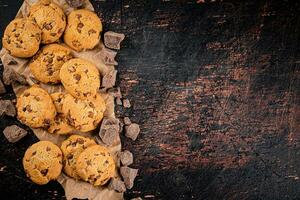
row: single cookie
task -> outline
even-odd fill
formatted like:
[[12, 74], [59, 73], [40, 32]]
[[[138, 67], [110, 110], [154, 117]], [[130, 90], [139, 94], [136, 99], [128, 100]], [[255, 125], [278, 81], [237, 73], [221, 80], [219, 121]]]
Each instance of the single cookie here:
[[65, 116], [69, 124], [82, 132], [87, 132], [96, 128], [103, 117], [103, 114], [106, 108], [105, 102], [99, 93], [96, 96], [96, 98], [83, 100], [77, 99], [72, 96], [69, 94], [67, 94], [63, 102], [63, 105], [62, 109]]
[[41, 40], [41, 31], [38, 26], [35, 22], [27, 19], [21, 18], [20, 18], [12, 20], [6, 28], [2, 40], [3, 47], [9, 51], [11, 55], [18, 57], [26, 58], [32, 56], [38, 51]]
[[61, 134], [59, 135], [67, 134], [74, 130], [74, 128], [68, 124], [66, 119], [64, 115], [62, 114], [58, 114], [60, 115], [56, 115], [56, 117], [50, 123], [50, 127], [48, 128], [48, 132], [55, 134]]
[[82, 99], [93, 97], [95, 96], [100, 86], [100, 79], [99, 72], [96, 66], [88, 61], [82, 59], [76, 58], [70, 60], [64, 64], [61, 68], [60, 73], [60, 78], [62, 83], [67, 91], [72, 95], [77, 98]]
[[49, 94], [43, 89], [36, 85], [35, 85], [25, 90], [17, 99], [17, 105], [16, 103], [18, 119], [23, 123], [33, 128], [45, 127], [49, 127], [50, 123], [54, 118], [56, 114], [56, 110], [52, 100]]
[[51, 44], [46, 46], [35, 55], [32, 59], [29, 65], [31, 72], [37, 80], [38, 80], [44, 83], [58, 83], [60, 82], [60, 78], [59, 73], [61, 68], [63, 64], [72, 58], [71, 52], [69, 48], [63, 46], [58, 44]]
[[29, 18], [35, 21], [39, 27], [42, 31], [41, 43], [46, 44], [52, 43], [57, 41], [60, 38], [64, 31], [66, 26], [66, 17], [63, 12], [61, 8], [57, 5], [49, 0], [42, 0], [35, 4], [30, 8], [29, 14]]
[[72, 135], [62, 143], [61, 148], [62, 151], [64, 156], [64, 172], [71, 177], [77, 179], [81, 178], [77, 175], [76, 170], [76, 161], [79, 155], [88, 147], [93, 145], [97, 145], [95, 141], [86, 137], [81, 136], [77, 135]]
[[89, 182], [95, 186], [103, 185], [109, 181], [114, 175], [115, 171], [115, 164], [113, 159], [110, 154], [106, 148], [99, 145], [94, 145], [90, 147], [89, 147], [82, 152], [79, 156], [77, 160], [76, 167], [76, 171], [79, 176], [85, 181]]
[[80, 10], [75, 10], [71, 12], [68, 16], [68, 22], [64, 35], [64, 42], [69, 46], [75, 50], [80, 51], [88, 49], [92, 49], [99, 43], [100, 37], [100, 33], [102, 30], [102, 24], [99, 18], [96, 13], [93, 12], [85, 9], [78, 9]]
[[34, 144], [27, 149], [23, 158], [23, 166], [27, 176], [34, 182], [40, 185], [47, 184], [51, 180], [55, 180], [60, 175], [62, 168], [62, 153], [60, 149], [56, 145], [51, 142], [47, 141], [41, 141]]
[[56, 92], [49, 95], [51, 96], [51, 97], [55, 106], [57, 113], [63, 113], [62, 109], [63, 101], [65, 97], [65, 93], [60, 92]]

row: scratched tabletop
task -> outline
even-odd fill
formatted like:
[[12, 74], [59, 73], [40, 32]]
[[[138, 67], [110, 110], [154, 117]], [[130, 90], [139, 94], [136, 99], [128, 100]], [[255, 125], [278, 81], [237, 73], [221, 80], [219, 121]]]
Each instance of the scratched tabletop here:
[[[134, 188], [125, 193], [126, 199], [140, 196], [144, 199], [188, 200], [193, 199], [238, 199], [269, 200], [300, 199], [300, 44], [300, 1], [245, 0], [241, 1], [162, 0], [91, 0], [103, 22], [105, 31], [109, 30], [125, 33], [126, 38], [118, 55], [118, 82], [124, 95], [130, 99], [133, 107], [125, 111], [121, 109], [116, 110], [119, 116], [128, 116], [135, 122], [140, 124], [142, 132], [135, 142], [123, 138], [123, 148], [132, 151], [135, 157], [134, 166], [140, 169]], [[38, 139], [31, 133], [16, 144], [10, 144], [1, 133], [0, 158], [0, 189], [1, 199], [65, 199], [64, 192], [58, 183], [54, 182], [41, 186], [33, 184], [26, 178], [22, 168], [21, 160], [26, 148]], [[22, 2], [21, 0], [0, 0], [0, 21], [1, 37], [6, 26], [14, 17]], [[19, 124], [15, 118], [1, 117], [0, 132], [8, 125]], [[10, 87], [6, 87], [11, 93], [3, 95], [0, 99], [10, 99], [15, 98]]]

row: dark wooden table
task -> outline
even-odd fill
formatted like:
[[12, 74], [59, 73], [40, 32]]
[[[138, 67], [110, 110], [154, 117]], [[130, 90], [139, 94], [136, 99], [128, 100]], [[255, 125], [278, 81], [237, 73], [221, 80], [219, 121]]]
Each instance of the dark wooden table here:
[[[127, 37], [118, 56], [119, 83], [124, 94], [132, 100], [133, 108], [124, 114], [141, 124], [142, 133], [135, 143], [124, 139], [124, 148], [131, 150], [135, 156], [134, 167], [139, 167], [140, 171], [134, 188], [125, 194], [128, 199], [139, 196], [145, 199], [240, 199], [266, 199], [271, 200], [300, 199], [300, 62], [300, 30], [299, 1], [273, 1], [269, 0], [221, 1], [202, 3], [195, 0], [182, 1], [134, 0], [94, 0], [93, 4], [104, 23], [104, 29], [125, 33]], [[64, 193], [59, 184], [54, 182], [44, 186], [37, 186], [26, 179], [20, 162], [26, 148], [37, 140], [32, 133], [16, 144], [9, 144], [1, 133], [0, 158], [0, 189], [1, 199], [64, 199]], [[18, 0], [1, 0], [0, 5], [0, 19], [1, 35], [9, 21], [13, 19], [22, 1]], [[1, 117], [0, 131], [9, 124], [19, 124], [14, 118]], [[2, 99], [13, 98], [13, 94], [5, 94]]]

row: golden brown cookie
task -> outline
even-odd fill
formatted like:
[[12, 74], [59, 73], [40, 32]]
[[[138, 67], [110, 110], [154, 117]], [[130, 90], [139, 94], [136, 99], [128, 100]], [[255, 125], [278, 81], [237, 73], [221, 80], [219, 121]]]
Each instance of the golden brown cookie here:
[[75, 50], [80, 51], [88, 49], [92, 49], [99, 43], [100, 37], [100, 33], [102, 30], [102, 24], [99, 17], [98, 18], [97, 14], [91, 11], [84, 9], [78, 9], [80, 10], [75, 10], [71, 12], [68, 16], [68, 22], [64, 35], [64, 42], [69, 46]]
[[56, 83], [60, 82], [60, 78], [59, 73], [61, 68], [63, 64], [72, 58], [71, 52], [69, 48], [63, 46], [58, 44], [49, 44], [51, 45], [47, 45], [34, 56], [31, 61], [29, 65], [31, 72], [37, 80], [38, 80], [44, 83]]
[[17, 109], [18, 119], [23, 123], [33, 128], [45, 127], [49, 127], [50, 123], [54, 118], [56, 114], [56, 110], [52, 100], [49, 94], [43, 89], [36, 85], [34, 85], [27, 89], [17, 98], [17, 103], [16, 105]]
[[51, 180], [57, 179], [61, 172], [62, 168], [62, 153], [58, 146], [57, 146], [51, 142], [47, 141], [41, 141], [34, 144], [27, 149], [23, 158], [23, 166], [27, 176], [35, 183], [40, 185], [47, 184]]
[[114, 176], [115, 170], [115, 164], [113, 159], [108, 151], [105, 147], [98, 145], [93, 145], [84, 150], [79, 156], [76, 163], [76, 171], [77, 173], [83, 180], [88, 182], [96, 186], [103, 185], [111, 178]]
[[96, 128], [103, 117], [103, 114], [106, 109], [105, 101], [103, 99], [100, 94], [96, 94], [96, 98], [82, 100], [74, 98], [71, 94], [67, 94], [63, 102], [63, 112], [69, 124], [74, 127], [78, 130], [82, 132], [87, 132]]
[[42, 0], [35, 4], [30, 8], [29, 14], [29, 18], [35, 21], [42, 31], [41, 43], [46, 44], [52, 43], [58, 41], [59, 37], [60, 38], [64, 31], [66, 26], [66, 18], [61, 8], [57, 5], [49, 0]]
[[76, 179], [80, 179], [76, 172], [76, 161], [79, 155], [88, 147], [93, 145], [97, 145], [95, 141], [86, 137], [81, 136], [77, 135], [72, 135], [62, 143], [61, 148], [62, 151], [64, 156], [64, 172], [71, 177], [75, 178]]
[[65, 97], [65, 93], [61, 92], [56, 92], [49, 95], [51, 96], [51, 97], [55, 106], [57, 113], [63, 113], [62, 108], [64, 97]]
[[50, 125], [48, 129], [48, 132], [55, 134], [63, 135], [64, 134], [69, 134], [72, 130], [73, 132], [74, 128], [68, 124], [66, 119], [64, 115], [62, 114], [58, 114], [50, 123]]
[[100, 86], [100, 77], [99, 72], [96, 66], [88, 61], [78, 58], [74, 58], [65, 63], [61, 68], [60, 73], [60, 77], [61, 81], [67, 92], [68, 92], [72, 95], [77, 98], [82, 99], [93, 97], [95, 96]]
[[41, 31], [36, 23], [30, 20], [23, 18], [17, 18], [19, 19], [15, 19], [9, 23], [5, 30], [2, 40], [3, 47], [9, 51], [11, 55], [18, 57], [26, 58], [32, 56], [38, 51], [41, 40]]

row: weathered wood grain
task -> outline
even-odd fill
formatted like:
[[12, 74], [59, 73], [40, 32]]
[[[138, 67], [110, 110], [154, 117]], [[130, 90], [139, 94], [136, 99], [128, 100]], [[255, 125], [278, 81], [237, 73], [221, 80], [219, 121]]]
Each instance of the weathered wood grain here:
[[[130, 116], [133, 122], [140, 122], [142, 133], [135, 142], [124, 139], [124, 148], [129, 149], [135, 156], [135, 162], [133, 166], [141, 169], [135, 187], [126, 194], [127, 198], [141, 196], [146, 199], [300, 199], [300, 164], [299, 160], [300, 136], [300, 80], [300, 68], [299, 42], [300, 28], [299, 3], [295, 1], [228, 1], [203, 3], [194, 1], [162, 1], [105, 0], [92, 2], [104, 22], [104, 29], [122, 32], [127, 36], [117, 59], [119, 75], [118, 81], [124, 94], [130, 99], [133, 107], [127, 110], [118, 109], [119, 116]], [[0, 173], [2, 181], [0, 188], [7, 188], [4, 192], [8, 194], [15, 194], [17, 199], [27, 198], [38, 199], [62, 198], [63, 192], [56, 183], [40, 187], [29, 183], [23, 173], [20, 159], [25, 150], [35, 139], [28, 136], [23, 141], [15, 145], [8, 144], [1, 135], [1, 160]], [[1, 35], [5, 26], [16, 11], [20, 2], [1, 1], [8, 5], [1, 16]], [[1, 118], [0, 131], [8, 124], [15, 123], [12, 118]]]

